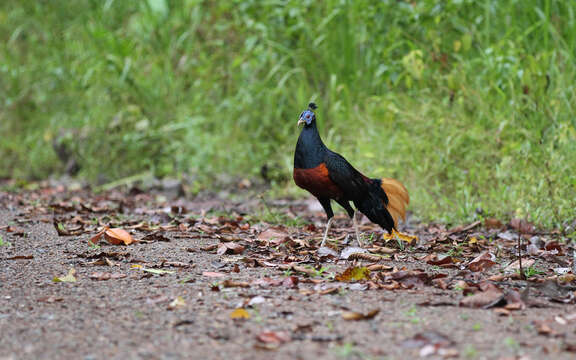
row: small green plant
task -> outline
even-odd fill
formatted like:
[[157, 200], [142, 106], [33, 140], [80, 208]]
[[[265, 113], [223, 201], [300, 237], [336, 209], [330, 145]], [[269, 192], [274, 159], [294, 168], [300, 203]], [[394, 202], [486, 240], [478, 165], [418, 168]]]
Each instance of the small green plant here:
[[348, 359], [354, 357], [360, 356], [361, 353], [353, 343], [345, 343], [343, 344], [335, 347], [333, 351], [337, 357]]
[[471, 359], [478, 357], [478, 351], [473, 345], [469, 344], [467, 344], [464, 348], [463, 355], [464, 353], [464, 357], [469, 358], [473, 358]]
[[[533, 266], [531, 266], [529, 267], [524, 269], [524, 273], [526, 278], [530, 278], [538, 275], [545, 274], [545, 271], [544, 271]], [[518, 268], [517, 273], [520, 273], [520, 271]]]
[[504, 342], [504, 346], [505, 345], [511, 349], [516, 350], [520, 348], [519, 344], [514, 338], [510, 337], [506, 337], [503, 342]]
[[10, 246], [11, 244], [10, 242], [6, 241], [5, 242], [2, 236], [3, 235], [0, 235], [0, 246]]
[[417, 324], [421, 322], [421, 318], [418, 316], [417, 315], [418, 311], [416, 307], [414, 306], [413, 305], [410, 309], [405, 312], [405, 314], [408, 318], [409, 316], [409, 321], [413, 324]]
[[448, 250], [447, 255], [453, 257], [457, 257], [461, 256], [464, 249], [463, 248], [461, 244], [456, 244], [458, 245], [453, 245], [449, 251]]
[[475, 323], [474, 325], [473, 323], [472, 330], [475, 331], [480, 331], [482, 329], [482, 325], [479, 323]]
[[88, 246], [93, 250], [97, 250], [101, 248], [101, 246], [95, 243], [93, 243], [90, 241], [88, 241]]

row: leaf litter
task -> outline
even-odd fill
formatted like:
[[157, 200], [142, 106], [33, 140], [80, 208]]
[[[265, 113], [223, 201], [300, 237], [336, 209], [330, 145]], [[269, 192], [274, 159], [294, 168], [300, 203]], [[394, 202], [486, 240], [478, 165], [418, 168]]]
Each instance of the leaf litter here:
[[[218, 288], [213, 297], [237, 292], [246, 297], [242, 307], [230, 309], [229, 319], [250, 319], [251, 315], [245, 308], [265, 306], [284, 294], [294, 301], [298, 295], [310, 300], [317, 295], [327, 299], [348, 296], [346, 292], [366, 293], [376, 297], [381, 293], [408, 296], [426, 295], [426, 300], [413, 301], [423, 308], [459, 305], [463, 309], [474, 309], [509, 316], [522, 312], [526, 314], [541, 307], [574, 306], [575, 296], [572, 252], [572, 246], [558, 235], [540, 232], [535, 225], [523, 219], [513, 219], [509, 222], [491, 218], [450, 228], [434, 224], [418, 228], [419, 241], [410, 248], [401, 243], [372, 241], [362, 248], [348, 246], [354, 233], [344, 217], [336, 219], [331, 237], [339, 242], [329, 242], [330, 246], [318, 248], [323, 233], [322, 214], [306, 213], [307, 206], [290, 205], [290, 212], [304, 215], [321, 226], [293, 226], [270, 224], [254, 218], [240, 205], [226, 215], [210, 215], [213, 203], [197, 214], [189, 212], [199, 207], [188, 202], [177, 205], [159, 204], [158, 211], [148, 207], [139, 207], [139, 203], [155, 204], [153, 199], [144, 193], [133, 199], [113, 191], [96, 199], [91, 195], [75, 194], [72, 202], [65, 193], [48, 192], [52, 206], [42, 205], [42, 194], [20, 199], [22, 209], [20, 218], [23, 228], [8, 232], [6, 227], [1, 230], [13, 237], [31, 233], [26, 227], [32, 219], [45, 215], [48, 222], [53, 221], [55, 233], [73, 240], [88, 237], [91, 248], [87, 246], [75, 255], [81, 265], [94, 268], [86, 277], [96, 281], [116, 280], [135, 281], [127, 273], [130, 267], [152, 275], [173, 274], [176, 282], [182, 286], [205, 286], [205, 291]], [[200, 260], [193, 262], [149, 257], [139, 258], [140, 250], [177, 242], [188, 242], [180, 248], [182, 254], [197, 257], [218, 257], [222, 266], [216, 269]], [[417, 348], [418, 356], [438, 355], [451, 356], [459, 345], [453, 342], [429, 340], [425, 332], [419, 332], [424, 339]], [[270, 350], [293, 341], [289, 330], [265, 329], [256, 333], [256, 344]], [[562, 315], [557, 315], [552, 324], [534, 322], [537, 330], [533, 336], [562, 337], [569, 333], [561, 322], [572, 323]], [[376, 315], [382, 310], [354, 311], [348, 309], [340, 312], [342, 320], [379, 320], [387, 317]], [[164, 309], [173, 310], [188, 307], [184, 296], [163, 295], [155, 300], [167, 304]], [[98, 242], [102, 236], [112, 245], [137, 245], [138, 253], [132, 250], [123, 252], [99, 251]], [[519, 237], [523, 239], [522, 264], [527, 280], [520, 278], [517, 242]], [[53, 278], [53, 282], [73, 282], [78, 280], [71, 268], [67, 275]], [[381, 230], [372, 224], [362, 223], [362, 233], [382, 234]], [[252, 291], [272, 291], [275, 295], [260, 296]], [[38, 254], [20, 258], [38, 260]], [[121, 211], [130, 216], [115, 217]], [[19, 255], [11, 255], [4, 258], [19, 259]], [[568, 341], [563, 349], [571, 349]], [[324, 339], [339, 339], [339, 335]]]

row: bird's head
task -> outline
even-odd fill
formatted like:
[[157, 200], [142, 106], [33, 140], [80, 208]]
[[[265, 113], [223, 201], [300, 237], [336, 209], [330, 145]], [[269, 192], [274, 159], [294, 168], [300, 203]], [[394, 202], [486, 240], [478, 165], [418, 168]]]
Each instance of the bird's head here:
[[317, 107], [315, 103], [310, 103], [307, 110], [303, 111], [300, 115], [298, 122], [298, 126], [299, 126], [304, 123], [304, 126], [308, 126], [312, 124], [315, 120], [316, 119], [314, 111]]

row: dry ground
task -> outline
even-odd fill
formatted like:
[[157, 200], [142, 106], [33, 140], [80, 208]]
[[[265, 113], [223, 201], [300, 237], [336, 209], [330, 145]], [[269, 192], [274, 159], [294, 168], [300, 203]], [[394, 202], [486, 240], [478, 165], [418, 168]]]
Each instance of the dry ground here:
[[[449, 229], [436, 225], [410, 225], [407, 230], [419, 236], [419, 243], [380, 242], [381, 230], [363, 221], [362, 229], [369, 254], [349, 256], [352, 234], [349, 220], [339, 215], [334, 228], [330, 248], [317, 249], [325, 215], [311, 201], [240, 199], [224, 194], [184, 199], [151, 190], [94, 194], [84, 189], [72, 191], [58, 185], [0, 194], [0, 359], [366, 359], [446, 358], [479, 359], [573, 359], [576, 349], [574, 295], [571, 250], [560, 234], [539, 232], [527, 223], [500, 224], [496, 219]], [[129, 245], [111, 245], [103, 237], [95, 247], [87, 242], [104, 226], [124, 228], [138, 241]], [[530, 278], [523, 281], [514, 267], [518, 231], [523, 231], [525, 258]], [[55, 282], [74, 268], [74, 282]], [[355, 268], [356, 281], [343, 271]]]

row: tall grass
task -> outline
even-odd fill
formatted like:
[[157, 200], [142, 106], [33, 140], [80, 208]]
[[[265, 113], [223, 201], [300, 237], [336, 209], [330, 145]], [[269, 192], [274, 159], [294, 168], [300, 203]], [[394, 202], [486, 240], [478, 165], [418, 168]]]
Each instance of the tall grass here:
[[[245, 0], [241, 1], [161, 0], [135, 1], [24, 1], [0, 3], [0, 176], [38, 178], [65, 170], [52, 145], [64, 144], [81, 165], [80, 176], [106, 181], [148, 171], [160, 176], [188, 173], [209, 187], [215, 175], [223, 173], [257, 176], [263, 164], [276, 166], [289, 175], [296, 136], [296, 117], [311, 99], [319, 103], [320, 130], [326, 142], [369, 175], [395, 176], [405, 182], [412, 194], [413, 209], [424, 220], [458, 222], [481, 216], [527, 216], [541, 224], [554, 227], [576, 217], [576, 148], [575, 87], [576, 2], [559, 0], [343, 1]], [[278, 184], [279, 188], [293, 189], [293, 184]]]

